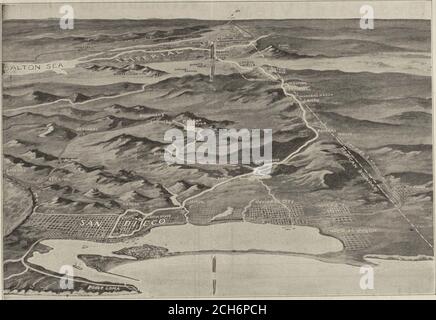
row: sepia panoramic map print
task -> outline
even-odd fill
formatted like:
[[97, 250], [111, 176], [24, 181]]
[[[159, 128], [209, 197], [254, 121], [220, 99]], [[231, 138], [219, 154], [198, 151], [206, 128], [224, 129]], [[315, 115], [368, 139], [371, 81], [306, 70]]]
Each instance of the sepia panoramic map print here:
[[209, 3], [99, 4], [95, 3], [4, 5], [2, 25], [3, 274], [4, 297], [42, 296], [155, 298], [164, 297], [228, 297], [434, 294], [431, 38], [430, 2], [402, 2], [377, 6], [378, 2], [362, 3], [352, 1], [348, 5], [287, 3]]

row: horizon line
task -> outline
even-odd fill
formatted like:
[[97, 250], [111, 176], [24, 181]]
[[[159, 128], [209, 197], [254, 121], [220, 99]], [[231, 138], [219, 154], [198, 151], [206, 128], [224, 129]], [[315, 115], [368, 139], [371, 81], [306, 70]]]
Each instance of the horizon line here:
[[[181, 17], [179, 18], [76, 18], [73, 20], [131, 20], [135, 21], [152, 20], [181, 20], [204, 21], [208, 21], [227, 22], [230, 20], [222, 19], [212, 19], [190, 18], [186, 17], [186, 18]], [[284, 18], [271, 18], [233, 19], [230, 21], [257, 21], [262, 20], [268, 21], [272, 20], [277, 21], [303, 20], [360, 20], [362, 17], [354, 17], [352, 18], [348, 17], [346, 18]], [[429, 21], [431, 21], [431, 18], [407, 18], [403, 17], [401, 18], [374, 18], [374, 21], [381, 21], [404, 20]], [[4, 18], [4, 22], [8, 21], [21, 20], [39, 21], [44, 20], [59, 20], [59, 17], [52, 17], [31, 19], [27, 18], [17, 18]]]

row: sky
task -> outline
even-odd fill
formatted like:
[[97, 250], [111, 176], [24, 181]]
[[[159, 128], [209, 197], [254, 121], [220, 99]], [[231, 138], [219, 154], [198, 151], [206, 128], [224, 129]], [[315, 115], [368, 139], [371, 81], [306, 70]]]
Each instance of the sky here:
[[[182, 18], [227, 20], [233, 12], [237, 19], [306, 19], [357, 18], [361, 17], [360, 9], [362, 5], [369, 4], [374, 8], [374, 19], [431, 19], [431, 1], [351, 1], [353, 0], [332, 2], [322, 1], [283, 1], [279, 2], [265, 1], [247, 1], [243, 2], [231, 1], [214, 2], [210, 1], [196, 1], [184, 2], [180, 1], [164, 2], [133, 3], [128, 1], [107, 3], [81, 3], [77, 1], [46, 3], [7, 4], [3, 13], [4, 19], [34, 19], [57, 18], [63, 16], [59, 11], [62, 5], [68, 4], [73, 7], [75, 18], [80, 19], [141, 19], [160, 18], [165, 19]], [[6, 3], [18, 0], [2, 0]], [[37, 0], [32, 2], [43, 2]]]

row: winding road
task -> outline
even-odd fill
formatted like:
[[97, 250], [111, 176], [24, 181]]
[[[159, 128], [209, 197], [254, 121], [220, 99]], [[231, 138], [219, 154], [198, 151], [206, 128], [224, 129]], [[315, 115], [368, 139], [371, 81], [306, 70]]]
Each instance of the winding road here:
[[[119, 218], [130, 212], [137, 212], [142, 214], [144, 218], [152, 215], [157, 212], [179, 209], [183, 209], [185, 213], [186, 222], [189, 223], [188, 210], [185, 206], [191, 201], [215, 190], [219, 187], [238, 179], [241, 179], [253, 176], [267, 189], [269, 195], [277, 202], [281, 204], [289, 210], [280, 200], [275, 197], [271, 190], [264, 182], [262, 178], [266, 176], [265, 171], [270, 171], [271, 167], [287, 163], [300, 153], [311, 144], [319, 138], [319, 133], [309, 122], [307, 118], [308, 114], [314, 117], [335, 139], [339, 144], [348, 149], [344, 141], [330, 131], [309, 106], [303, 103], [296, 94], [287, 91], [285, 80], [279, 75], [270, 73], [261, 66], [256, 66], [252, 68], [248, 68], [240, 65], [237, 61], [225, 60], [217, 58], [217, 61], [234, 66], [247, 81], [259, 81], [259, 79], [251, 79], [247, 78], [238, 70], [247, 71], [260, 70], [267, 78], [280, 83], [280, 87], [284, 95], [289, 98], [298, 105], [301, 111], [301, 118], [307, 128], [313, 132], [314, 136], [280, 161], [268, 163], [256, 168], [252, 168], [251, 172], [231, 177], [214, 185], [210, 188], [187, 198], [180, 203], [177, 199], [177, 194], [171, 193], [173, 198], [178, 205], [166, 208], [159, 208], [147, 213], [134, 209], [127, 209]], [[209, 51], [209, 49], [193, 47], [187, 47], [159, 50], [146, 50], [144, 45], [124, 48], [118, 48], [108, 51], [113, 52], [123, 51], [110, 57], [98, 58], [102, 53], [94, 54], [76, 59], [78, 63], [90, 62], [96, 60], [106, 60], [113, 59], [125, 54], [132, 52], [157, 53], [178, 50], [204, 50]], [[141, 89], [112, 96], [105, 96], [92, 99], [82, 102], [76, 103], [69, 99], [61, 99], [51, 102], [36, 105], [26, 106], [14, 109], [4, 110], [4, 114], [14, 113], [55, 104], [61, 102], [66, 102], [72, 105], [82, 105], [96, 101], [121, 97], [144, 92], [146, 85], [145, 83]], [[410, 221], [390, 194], [389, 190], [389, 186], [385, 183], [380, 184], [376, 182], [377, 187], [380, 191], [394, 206], [400, 214], [429, 247], [433, 248], [432, 244], [428, 241], [414, 224]], [[10, 259], [3, 262], [5, 263], [21, 262], [24, 266], [25, 270], [18, 273], [9, 275], [5, 280], [18, 276], [30, 270], [40, 273], [44, 275], [56, 277], [55, 275], [36, 269], [27, 263], [26, 259], [38, 243], [45, 239], [41, 239], [34, 243], [20, 259]], [[241, 44], [230, 46], [216, 51], [221, 52], [237, 48], [254, 47], [259, 54], [263, 53], [256, 48], [257, 41], [271, 35], [263, 35], [245, 44]], [[350, 153], [351, 157], [372, 180], [376, 181], [361, 163]], [[131, 234], [122, 236], [132, 236], [137, 232], [142, 229], [145, 219], [143, 219], [139, 228], [131, 232]], [[158, 44], [173, 44], [180, 41]], [[244, 208], [244, 212], [252, 202], [253, 200]], [[113, 238], [121, 238], [121, 236], [109, 236]], [[90, 284], [96, 284], [92, 282], [80, 281]]]

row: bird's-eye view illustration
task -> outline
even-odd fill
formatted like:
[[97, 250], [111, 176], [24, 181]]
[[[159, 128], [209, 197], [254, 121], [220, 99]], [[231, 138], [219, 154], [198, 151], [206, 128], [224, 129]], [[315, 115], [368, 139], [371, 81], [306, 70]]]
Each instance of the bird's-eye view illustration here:
[[[130, 4], [126, 3], [34, 4], [3, 5], [2, 12], [2, 162], [3, 284], [5, 297], [41, 296], [157, 298], [174, 297], [235, 297], [434, 294], [432, 131], [431, 18], [404, 9], [399, 17], [378, 18], [376, 2], [362, 13], [360, 4], [353, 1], [348, 10], [356, 17], [313, 18], [303, 9], [300, 17], [298, 3], [275, 2], [261, 3], [234, 2]], [[416, 12], [427, 12], [431, 2], [425, 1], [412, 4]], [[182, 147], [173, 147], [177, 131], [181, 136]], [[255, 154], [263, 156], [264, 162], [254, 161]], [[336, 12], [334, 7], [319, 12]], [[256, 133], [262, 139], [254, 144]], [[223, 132], [231, 132], [221, 140]]]

